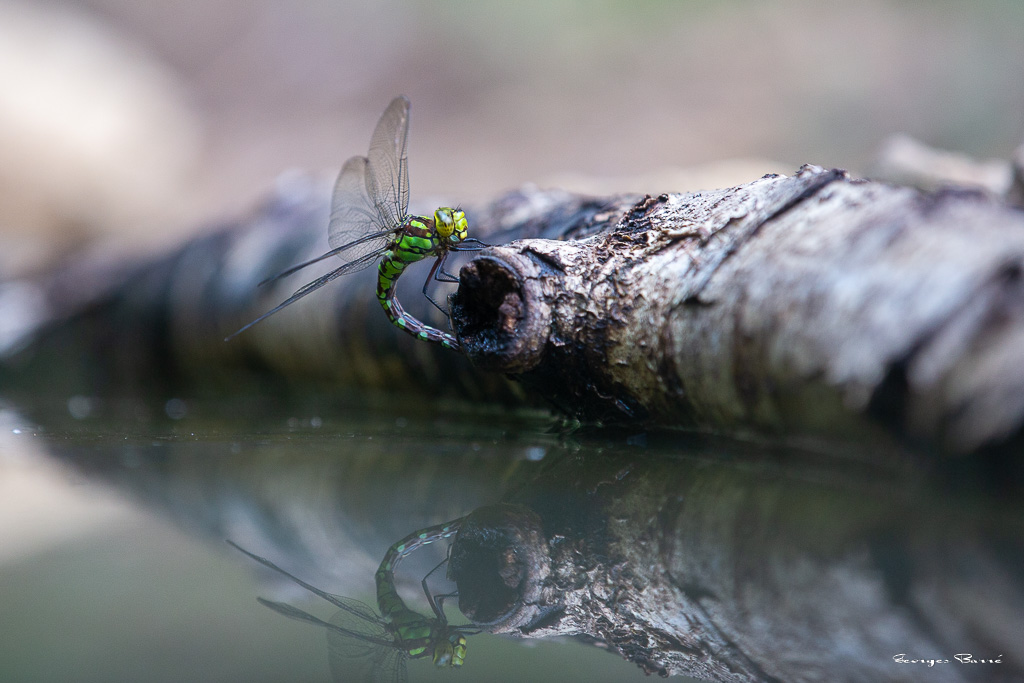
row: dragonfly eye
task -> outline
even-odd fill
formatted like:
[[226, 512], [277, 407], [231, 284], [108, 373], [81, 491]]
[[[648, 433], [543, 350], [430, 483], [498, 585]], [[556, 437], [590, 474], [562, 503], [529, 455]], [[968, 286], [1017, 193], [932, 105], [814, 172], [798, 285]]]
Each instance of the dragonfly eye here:
[[453, 214], [454, 230], [450, 239], [454, 242], [460, 242], [468, 237], [468, 223], [465, 217], [465, 213], [460, 210], [455, 210]]
[[436, 210], [434, 215], [435, 221], [435, 229], [442, 238], [449, 238], [455, 230], [455, 222], [453, 218], [454, 211], [450, 208], [442, 207]]
[[451, 642], [446, 640], [436, 646], [433, 655], [433, 661], [435, 665], [439, 667], [446, 666], [452, 666], [454, 650]]
[[449, 641], [453, 649], [451, 666], [458, 667], [463, 665], [467, 647], [467, 643], [466, 638], [461, 634], [457, 633], [449, 636]]
[[463, 665], [466, 651], [466, 638], [460, 633], [451, 633], [446, 640], [439, 643], [435, 648], [433, 656], [433, 661], [436, 666], [455, 667], [459, 667]]

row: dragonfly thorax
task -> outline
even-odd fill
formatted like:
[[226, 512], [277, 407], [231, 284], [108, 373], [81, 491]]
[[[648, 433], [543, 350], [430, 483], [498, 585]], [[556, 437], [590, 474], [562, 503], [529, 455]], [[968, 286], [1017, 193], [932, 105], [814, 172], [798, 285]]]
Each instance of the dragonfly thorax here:
[[465, 239], [468, 234], [468, 224], [463, 211], [447, 207], [440, 207], [434, 212], [435, 230], [439, 236], [453, 243], [458, 243]]

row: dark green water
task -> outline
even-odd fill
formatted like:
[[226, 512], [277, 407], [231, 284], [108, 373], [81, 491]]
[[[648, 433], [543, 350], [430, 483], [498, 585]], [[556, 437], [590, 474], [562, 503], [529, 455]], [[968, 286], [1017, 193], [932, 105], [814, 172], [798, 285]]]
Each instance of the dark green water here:
[[[453, 416], [391, 415], [369, 409], [340, 420], [306, 411], [236, 420], [219, 408], [215, 415], [196, 404], [142, 405], [127, 409], [82, 398], [26, 411], [11, 407], [2, 412], [0, 474], [20, 485], [23, 496], [0, 507], [7, 536], [18, 539], [0, 559], [0, 681], [330, 681], [326, 639], [319, 629], [288, 620], [257, 604], [256, 596], [285, 600], [329, 618], [332, 608], [269, 575], [222, 542], [229, 537], [275, 560], [328, 591], [372, 601], [373, 571], [390, 542], [431, 522], [459, 516], [479, 505], [496, 500], [521, 463], [533, 462], [559, 447], [545, 419], [485, 416], [467, 421]], [[472, 637], [463, 671], [435, 671], [429, 662], [409, 662], [411, 681], [620, 681], [645, 679], [636, 666], [594, 647], [572, 642], [525, 642], [485, 634]], [[410, 558], [403, 594], [415, 603], [420, 568], [434, 559]], [[453, 609], [452, 621], [464, 621]]]
[[[910, 670], [891, 663], [894, 653], [932, 648], [937, 657], [968, 642], [1019, 667], [1019, 626], [1024, 618], [1020, 516], [1012, 502], [921, 475], [908, 462], [882, 467], [858, 457], [683, 435], [570, 430], [540, 414], [451, 409], [421, 403], [308, 401], [301, 406], [171, 400], [152, 403], [70, 397], [44, 402], [7, 404], [0, 412], [0, 681], [331, 681], [325, 632], [259, 606], [257, 596], [290, 603], [328, 620], [334, 609], [226, 546], [228, 538], [328, 592], [373, 602], [373, 573], [389, 545], [418, 529], [461, 517], [503, 501], [532, 507], [558, 543], [577, 543], [584, 563], [599, 567], [609, 552], [624, 566], [623, 605], [686, 638], [694, 618], [710, 620], [766, 663], [812, 673], [823, 659], [832, 680], [864, 680], [860, 666], [878, 680], [905, 680]], [[409, 662], [411, 681], [646, 681], [643, 671], [614, 653], [577, 641], [518, 640], [486, 633], [470, 636], [466, 664], [460, 671], [437, 671], [426, 661]], [[399, 589], [413, 608], [428, 613], [418, 581], [445, 556], [439, 542], [409, 556], [398, 572]], [[937, 680], [984, 680], [948, 667]], [[451, 622], [466, 622], [451, 605]]]

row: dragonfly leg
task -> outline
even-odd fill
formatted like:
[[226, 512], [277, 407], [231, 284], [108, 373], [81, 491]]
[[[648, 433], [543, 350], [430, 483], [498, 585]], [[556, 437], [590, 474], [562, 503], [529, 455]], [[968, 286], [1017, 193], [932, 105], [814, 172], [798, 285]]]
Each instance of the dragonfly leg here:
[[461, 253], [466, 252], [479, 252], [490, 245], [477, 246], [469, 247], [450, 247], [449, 250], [451, 252], [457, 252]]
[[444, 600], [454, 597], [458, 597], [458, 591], [449, 593], [434, 595], [433, 598], [437, 605], [439, 610], [443, 613], [443, 606]]
[[458, 596], [458, 592], [454, 591], [449, 593], [431, 595], [427, 583], [427, 579], [442, 566], [449, 563], [453, 545], [449, 545], [447, 550], [445, 559], [436, 565], [424, 578], [422, 582], [423, 589], [433, 609], [436, 605], [435, 613], [441, 621], [445, 621], [444, 612], [444, 602], [446, 599]]
[[447, 623], [443, 608], [443, 601], [446, 597], [450, 597], [451, 594], [437, 596], [433, 596], [428, 585], [428, 578], [449, 561], [447, 555], [446, 558], [436, 565], [421, 581], [422, 588], [430, 606], [435, 615], [443, 624]]
[[433, 275], [433, 279], [439, 282], [457, 283], [459, 281], [458, 277], [445, 269], [445, 264], [450, 252], [446, 252], [438, 259], [439, 263], [439, 272]]
[[431, 268], [422, 290], [423, 294], [434, 307], [444, 314], [450, 325], [450, 316], [447, 310], [442, 307], [428, 292], [428, 288], [432, 280], [444, 282], [457, 282], [457, 279], [449, 280], [444, 280], [437, 276], [437, 272], [440, 268], [441, 273], [445, 273], [443, 265], [447, 255], [447, 254], [437, 259]]
[[447, 325], [449, 332], [454, 334], [454, 330], [451, 316], [450, 312], [454, 302], [455, 292], [447, 294], [446, 299], [446, 303], [448, 307], [446, 313]]
[[444, 268], [449, 254], [447, 251], [444, 255], [439, 258], [439, 272], [433, 275], [433, 279], [439, 282], [449, 282], [451, 283], [460, 282], [457, 276], [449, 272]]
[[[476, 251], [493, 246], [474, 238], [468, 238], [461, 241], [457, 246], [453, 247], [453, 251]], [[473, 243], [474, 246], [467, 248], [462, 248], [469, 243]]]
[[[450, 252], [446, 252], [435, 261], [424, 283], [422, 292], [431, 304], [445, 316], [448, 321], [449, 330], [451, 327], [451, 318], [449, 313], [451, 305], [451, 294], [447, 296], [448, 309], [441, 306], [428, 292], [429, 284], [433, 281], [452, 283], [459, 283], [459, 278], [445, 269], [445, 264]], [[463, 244], [468, 241], [474, 241], [483, 246], [466, 248], [451, 247], [449, 251], [478, 251], [489, 246], [471, 237], [469, 240], [464, 240]]]
[[457, 276], [445, 270], [443, 266], [442, 266], [439, 273], [435, 277], [436, 280], [440, 282], [456, 283], [460, 281]]

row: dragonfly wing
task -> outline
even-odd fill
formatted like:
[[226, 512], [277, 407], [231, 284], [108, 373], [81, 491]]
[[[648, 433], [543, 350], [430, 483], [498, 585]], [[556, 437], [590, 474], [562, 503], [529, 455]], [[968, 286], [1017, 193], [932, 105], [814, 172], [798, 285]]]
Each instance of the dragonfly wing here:
[[[385, 622], [380, 618], [375, 610], [365, 603], [355, 599], [334, 595], [334, 604], [349, 613], [365, 621], [378, 624], [380, 633], [387, 632], [384, 626]], [[339, 623], [341, 618], [338, 616]]]
[[328, 231], [328, 240], [332, 250], [348, 262], [386, 245], [395, 232], [395, 224], [382, 222], [376, 207], [367, 194], [366, 178], [368, 161], [365, 157], [355, 156], [345, 162], [334, 187]]
[[334, 595], [321, 590], [289, 573], [270, 561], [246, 550], [229, 540], [229, 544], [261, 564], [285, 576], [304, 588], [341, 608], [328, 622], [289, 604], [258, 598], [258, 602], [284, 616], [326, 628], [329, 649], [329, 661], [334, 679], [339, 683], [345, 681], [360, 682], [370, 680], [380, 683], [402, 683], [406, 682], [405, 652], [396, 646], [395, 637], [388, 629], [387, 625], [370, 606], [355, 599]]
[[407, 669], [407, 658], [403, 655], [398, 658], [393, 679], [394, 683], [404, 683], [408, 680]]
[[[301, 287], [284, 301], [237, 330], [225, 338], [225, 342], [232, 339], [251, 327], [327, 284], [340, 277], [363, 270], [376, 262], [377, 258], [377, 253], [369, 253], [336, 269]], [[283, 573], [313, 592], [319, 595], [323, 592], [313, 588], [268, 562], [263, 562], [268, 566]], [[259, 562], [263, 559], [254, 556]]]
[[352, 656], [341, 652], [334, 647], [329, 633], [329, 663], [333, 680], [337, 683], [403, 683], [407, 683], [406, 655], [399, 650], [389, 649], [377, 649]]
[[[341, 247], [335, 248], [314, 258], [288, 268], [259, 282], [257, 286], [262, 286], [286, 277], [309, 266], [333, 256], [339, 255], [345, 260], [347, 264], [360, 259], [368, 250], [363, 248], [358, 250], [354, 248], [365, 243], [370, 243], [379, 251], [379, 244], [384, 241], [390, 240], [394, 234], [395, 230], [388, 230], [369, 234], [358, 237], [355, 231], [349, 233], [350, 237]], [[357, 272], [364, 266], [347, 271], [345, 273]]]
[[[323, 627], [335, 636], [347, 642], [354, 642], [355, 651], [361, 652], [370, 649], [377, 648], [392, 649], [394, 640], [392, 636], [381, 626], [364, 622], [338, 621], [333, 618], [329, 623], [310, 613], [304, 611], [289, 604], [268, 600], [264, 598], [256, 598], [259, 603], [286, 617]], [[346, 623], [348, 627], [339, 624]]]
[[343, 612], [338, 612], [331, 620], [331, 625], [336, 627], [328, 631], [329, 660], [332, 676], [336, 683], [353, 683], [367, 681], [380, 682], [405, 681], [405, 653], [394, 645], [392, 638], [382, 627], [383, 636], [389, 639], [389, 645], [371, 645], [362, 640], [344, 636], [345, 630], [353, 624], [351, 616]]
[[366, 621], [377, 624], [380, 632], [386, 632], [385, 623], [369, 605], [360, 601], [326, 592], [304, 581], [267, 559], [257, 555], [243, 548], [231, 540], [226, 540], [227, 543], [255, 561], [291, 580], [291, 581], [340, 608]]
[[329, 624], [311, 614], [287, 604], [262, 598], [256, 598], [259, 603], [269, 608], [282, 615], [293, 619], [327, 627]]
[[399, 650], [394, 650], [390, 652], [382, 652], [379, 656], [375, 666], [374, 676], [371, 680], [375, 683], [407, 683], [408, 678], [407, 671], [407, 657], [405, 653]]
[[259, 598], [260, 603], [287, 617], [326, 628], [329, 653], [329, 662], [333, 678], [338, 682], [389, 681], [405, 681], [405, 652], [394, 647], [392, 638], [382, 626], [370, 626], [364, 622], [356, 626], [368, 633], [351, 632], [347, 627], [356, 625], [349, 614], [340, 612], [328, 623], [311, 614], [287, 604]]
[[387, 228], [403, 223], [407, 211], [409, 196], [407, 145], [410, 103], [404, 96], [398, 96], [391, 102], [380, 119], [374, 131], [369, 148], [366, 181], [367, 193], [381, 219]]

